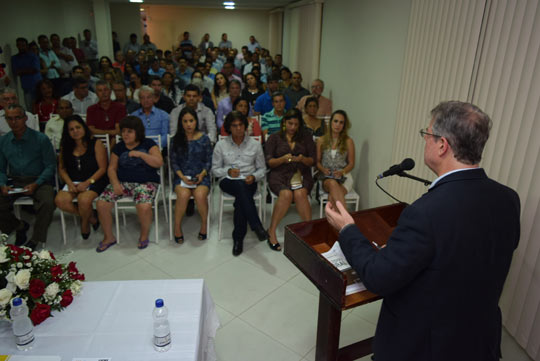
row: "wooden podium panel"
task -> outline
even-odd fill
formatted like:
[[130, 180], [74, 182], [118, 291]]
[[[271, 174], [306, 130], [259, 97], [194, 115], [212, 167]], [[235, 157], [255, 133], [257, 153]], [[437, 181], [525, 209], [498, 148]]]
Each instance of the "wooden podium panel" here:
[[[285, 227], [285, 234], [284, 253], [320, 291], [316, 361], [352, 360], [371, 353], [371, 338], [346, 347], [340, 350], [338, 346], [342, 310], [353, 308], [380, 299], [378, 295], [368, 291], [361, 292], [346, 296], [345, 292], [347, 281], [344, 274], [324, 258], [321, 254], [329, 250], [337, 240], [338, 234], [328, 223], [325, 218], [311, 221], [292, 224]], [[351, 213], [355, 223], [366, 237], [380, 246], [385, 244], [397, 224], [400, 214], [407, 204], [395, 204]]]

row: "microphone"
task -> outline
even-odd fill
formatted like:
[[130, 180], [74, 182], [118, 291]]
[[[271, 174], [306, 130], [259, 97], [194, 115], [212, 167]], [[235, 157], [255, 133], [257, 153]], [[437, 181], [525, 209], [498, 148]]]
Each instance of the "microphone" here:
[[406, 171], [410, 170], [414, 168], [415, 164], [414, 160], [410, 158], [405, 158], [400, 164], [396, 164], [392, 166], [387, 170], [377, 176], [377, 179], [382, 179], [382, 178], [398, 174], [404, 171]]

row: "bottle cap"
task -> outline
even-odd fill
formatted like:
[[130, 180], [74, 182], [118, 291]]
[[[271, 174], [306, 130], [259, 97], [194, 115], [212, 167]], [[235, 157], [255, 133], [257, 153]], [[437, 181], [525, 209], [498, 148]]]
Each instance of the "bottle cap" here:
[[156, 299], [155, 304], [156, 307], [158, 308], [163, 307], [164, 303], [163, 299]]
[[20, 306], [22, 303], [22, 299], [17, 297], [18, 298], [14, 298], [12, 303], [14, 307], [15, 306]]

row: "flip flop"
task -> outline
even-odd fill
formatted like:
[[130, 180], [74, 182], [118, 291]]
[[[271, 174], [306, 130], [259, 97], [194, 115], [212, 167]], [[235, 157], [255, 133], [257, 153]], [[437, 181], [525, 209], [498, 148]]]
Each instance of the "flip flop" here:
[[115, 239], [113, 242], [106, 244], [103, 243], [103, 241], [100, 241], [97, 248], [96, 247], [96, 252], [100, 253], [105, 251], [112, 246], [118, 243], [117, 242]]
[[149, 244], [149, 240], [147, 239], [143, 241], [139, 241], [137, 248], [142, 250], [143, 249], [147, 248], [148, 244]]

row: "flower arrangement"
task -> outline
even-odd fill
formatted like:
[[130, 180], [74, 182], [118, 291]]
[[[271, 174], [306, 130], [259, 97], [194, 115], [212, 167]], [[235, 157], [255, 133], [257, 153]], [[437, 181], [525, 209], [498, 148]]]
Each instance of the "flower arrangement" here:
[[30, 317], [34, 325], [38, 325], [50, 316], [52, 310], [61, 310], [70, 305], [74, 296], [80, 293], [85, 276], [77, 270], [75, 262], [71, 262], [67, 265], [59, 263], [55, 258], [52, 252], [45, 250], [33, 253], [28, 247], [19, 247], [5, 243], [6, 235], [1, 235], [0, 242], [0, 319], [9, 319], [9, 311], [11, 307], [13, 298], [20, 297], [27, 305], [30, 312]]

